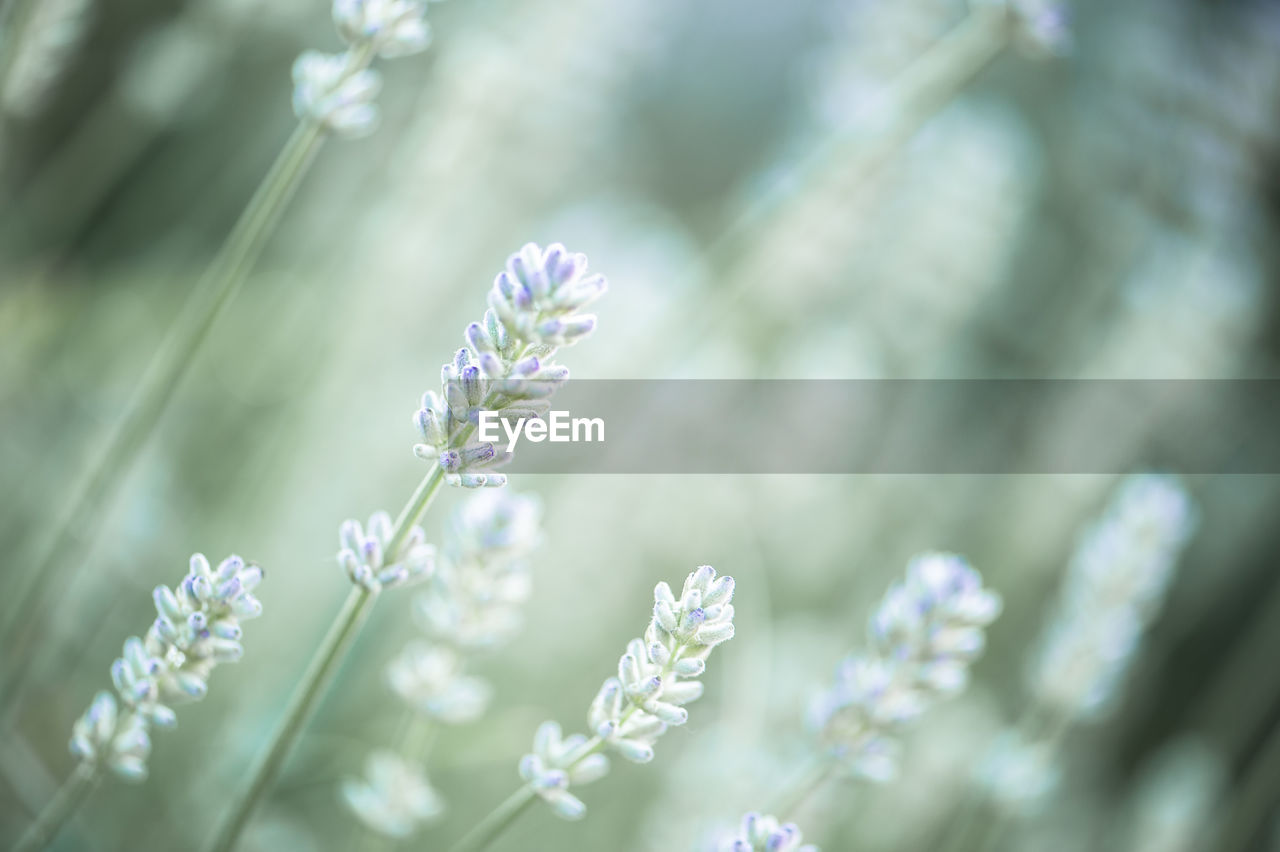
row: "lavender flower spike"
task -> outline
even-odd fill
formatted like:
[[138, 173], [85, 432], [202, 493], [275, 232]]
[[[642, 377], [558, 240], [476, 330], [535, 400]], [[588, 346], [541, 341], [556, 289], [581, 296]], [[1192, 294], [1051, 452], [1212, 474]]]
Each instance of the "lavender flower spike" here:
[[[521, 624], [521, 609], [531, 590], [528, 557], [541, 541], [540, 504], [537, 498], [488, 488], [470, 495], [454, 513], [440, 551], [415, 602], [415, 614], [426, 636], [413, 639], [388, 664], [385, 677], [392, 691], [409, 706], [414, 726], [459, 725], [475, 720], [486, 711], [494, 690], [488, 682], [467, 672], [472, 656], [492, 650], [511, 638]], [[445, 802], [426, 784], [425, 769], [416, 765], [411, 733], [392, 745], [402, 749], [403, 755], [384, 749], [369, 757], [365, 777], [346, 780], [342, 788], [342, 799], [368, 828], [385, 836], [401, 838], [413, 834], [444, 812]], [[377, 554], [388, 538], [380, 532], [388, 521], [375, 517], [368, 528], [375, 545], [368, 548]], [[349, 559], [359, 566], [359, 526], [350, 521]]]
[[917, 717], [939, 698], [961, 692], [967, 684], [969, 667], [985, 647], [984, 628], [996, 618], [1002, 605], [999, 595], [983, 587], [980, 575], [961, 557], [944, 553], [925, 553], [910, 561], [905, 582], [891, 586], [870, 621], [870, 647], [866, 653], [852, 655], [840, 664], [834, 685], [815, 700], [810, 719], [832, 755], [845, 761], [852, 772], [881, 782], [896, 775], [898, 743], [892, 735], [899, 727]]
[[558, 349], [580, 341], [595, 328], [596, 318], [580, 311], [604, 293], [607, 285], [602, 275], [588, 275], [586, 255], [570, 253], [558, 243], [543, 249], [531, 243], [509, 258], [506, 269], [497, 276], [483, 320], [469, 325], [465, 333], [466, 344], [442, 370], [442, 390], [427, 392], [413, 419], [422, 439], [413, 449], [420, 458], [440, 464], [449, 484], [468, 488], [502, 486], [507, 477], [493, 471], [511, 459], [491, 443], [472, 440], [481, 412], [493, 412], [505, 421], [536, 417], [549, 409], [549, 398], [569, 376], [568, 369], [552, 361]]
[[1195, 527], [1195, 506], [1186, 492], [1174, 477], [1146, 474], [1124, 479], [1103, 517], [1085, 532], [1074, 553], [1052, 619], [1028, 673], [1033, 694], [1043, 704], [1072, 719], [1089, 719], [1106, 711], [1114, 699], [1140, 643], [1142, 632], [1160, 609], [1180, 555]]
[[375, 70], [357, 67], [349, 54], [325, 54], [310, 49], [299, 55], [292, 68], [294, 87], [292, 103], [297, 118], [312, 121], [329, 131], [351, 138], [367, 136], [374, 132], [380, 119], [374, 99], [381, 88], [381, 75]]
[[298, 117], [326, 131], [349, 137], [366, 136], [376, 129], [379, 117], [375, 99], [381, 86], [380, 74], [368, 67], [375, 57], [392, 58], [410, 55], [425, 50], [430, 42], [430, 31], [425, 19], [426, 0], [334, 0], [332, 11], [334, 23], [340, 35], [350, 47], [340, 54], [326, 54], [313, 50], [304, 51], [294, 63], [292, 71], [294, 84], [293, 107]]
[[702, 566], [688, 576], [678, 599], [665, 581], [656, 586], [653, 614], [643, 638], [632, 639], [620, 660], [617, 677], [607, 679], [591, 705], [588, 718], [593, 737], [577, 734], [563, 738], [558, 724], [549, 721], [539, 728], [532, 752], [522, 759], [518, 769], [533, 791], [565, 819], [577, 819], [585, 814], [585, 806], [568, 791], [573, 784], [590, 783], [606, 774], [610, 765], [602, 751], [608, 750], [639, 764], [653, 760], [655, 741], [671, 726], [684, 724], [689, 716], [684, 706], [702, 696], [703, 684], [696, 679], [705, 671], [705, 662], [714, 647], [734, 637], [733, 578], [719, 577], [711, 566]]
[[774, 816], [764, 816], [754, 812], [750, 812], [744, 815], [738, 833], [724, 842], [720, 848], [721, 852], [819, 852], [818, 847], [811, 844], [803, 844], [801, 831], [795, 823], [780, 824]]
[[522, 624], [522, 610], [532, 588], [528, 557], [541, 542], [541, 505], [536, 497], [486, 489], [463, 503], [453, 515], [435, 575], [415, 601], [415, 614], [422, 629], [434, 642], [454, 647], [465, 654], [496, 648], [513, 637]]
[[141, 780], [146, 777], [152, 726], [171, 727], [177, 723], [172, 705], [203, 699], [211, 672], [220, 663], [237, 661], [243, 654], [241, 622], [261, 614], [261, 605], [251, 592], [263, 578], [261, 569], [232, 555], [213, 568], [202, 554], [191, 557], [189, 573], [175, 589], [158, 585], [153, 594], [157, 616], [144, 638], [131, 637], [125, 641], [122, 654], [110, 669], [116, 693], [100, 692], [73, 728], [69, 750], [83, 761], [106, 768], [126, 780]]
[[395, 554], [385, 552], [392, 538], [393, 526], [390, 516], [385, 512], [376, 512], [369, 520], [367, 527], [362, 527], [358, 521], [350, 520], [343, 523], [339, 532], [341, 549], [336, 557], [353, 583], [374, 592], [387, 588], [410, 585], [424, 581], [431, 576], [435, 565], [435, 549], [425, 542], [425, 534], [420, 526], [412, 527]]

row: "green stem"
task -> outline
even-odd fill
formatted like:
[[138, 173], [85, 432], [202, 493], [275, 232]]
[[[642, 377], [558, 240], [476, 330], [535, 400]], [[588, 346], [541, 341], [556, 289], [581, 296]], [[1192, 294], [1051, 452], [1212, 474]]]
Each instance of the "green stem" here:
[[124, 414], [104, 442], [49, 532], [9, 610], [14, 621], [6, 644], [13, 652], [5, 656], [14, 662], [0, 690], [13, 703], [35, 655], [27, 652], [55, 602], [50, 591], [65, 582], [66, 569], [77, 561], [76, 556], [91, 544], [101, 507], [109, 503], [144, 448], [213, 328], [243, 283], [323, 141], [323, 129], [312, 121], [298, 125], [248, 204], [208, 270], [187, 299], [148, 367]]
[[769, 812], [781, 820], [789, 819], [822, 787], [833, 777], [837, 766], [831, 759], [818, 758], [790, 786], [777, 796]]
[[361, 586], [354, 586], [348, 595], [341, 611], [331, 626], [289, 702], [285, 715], [253, 770], [250, 781], [235, 802], [228, 817], [224, 819], [212, 848], [226, 851], [233, 847], [260, 799], [274, 780], [296, 741], [314, 706], [376, 600], [376, 594]]
[[53, 798], [24, 833], [14, 848], [14, 852], [37, 852], [51, 842], [93, 789], [98, 777], [97, 771], [92, 764], [82, 761], [57, 791]]
[[[451, 848], [450, 852], [478, 852], [493, 842], [524, 810], [537, 797], [532, 787], [526, 783], [498, 806]], [[567, 756], [563, 764], [565, 770], [569, 771], [587, 757], [601, 750], [605, 742], [600, 736], [595, 736], [580, 745], [576, 751]], [[632, 705], [620, 718], [619, 727], [638, 710]]]
[[[311, 712], [362, 626], [376, 600], [377, 594], [361, 586], [354, 586], [341, 610], [313, 656], [303, 677], [290, 699], [285, 715], [251, 773], [251, 780], [234, 802], [230, 812], [224, 819], [210, 848], [214, 852], [227, 852], [234, 847], [257, 806], [275, 779], [297, 740]], [[443, 482], [444, 474], [437, 464], [424, 478], [400, 514], [385, 551], [388, 559], [394, 558], [410, 529], [426, 510]]]
[[[993, 808], [984, 790], [971, 783], [969, 792], [955, 809], [948, 820], [945, 833], [934, 848], [957, 852], [968, 848], [984, 852], [997, 848], [1010, 824], [1009, 813], [1004, 808]], [[1026, 708], [1016, 726], [1024, 742], [1041, 746], [1048, 751], [1048, 760], [1054, 760], [1071, 726], [1071, 718], [1036, 700]]]
[[526, 785], [520, 788], [496, 808], [452, 847], [450, 852], [479, 852], [487, 847], [511, 825], [528, 807], [537, 798], [532, 786]]
[[392, 534], [384, 550], [388, 554], [397, 553], [413, 526], [417, 524], [427, 509], [444, 480], [444, 471], [436, 464], [430, 472], [419, 484], [410, 499], [397, 517]]

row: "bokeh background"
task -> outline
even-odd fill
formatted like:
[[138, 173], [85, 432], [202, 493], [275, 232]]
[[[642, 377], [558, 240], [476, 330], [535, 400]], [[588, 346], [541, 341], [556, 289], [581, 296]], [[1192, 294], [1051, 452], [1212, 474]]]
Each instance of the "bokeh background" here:
[[[241, 553], [267, 567], [263, 617], [246, 625], [246, 659], [219, 670], [207, 700], [182, 709], [178, 730], [158, 734], [146, 784], [104, 783], [57, 843], [61, 849], [193, 849], [209, 835], [349, 586], [333, 559], [341, 520], [399, 508], [421, 475], [410, 418], [507, 255], [526, 241], [562, 241], [611, 278], [596, 335], [563, 355], [575, 376], [599, 378], [1269, 378], [1276, 375], [1280, 6], [1270, 2], [1076, 1], [1069, 55], [1045, 58], [1020, 41], [977, 68], [958, 60], [945, 41], [967, 12], [957, 0], [732, 2], [728, 0], [453, 0], [430, 7], [436, 40], [427, 54], [386, 65], [382, 128], [370, 139], [327, 144], [262, 260], [215, 332], [144, 455], [96, 523], [87, 523], [0, 754], [0, 840], [12, 840], [72, 766], [65, 740], [127, 637], [151, 622], [150, 587], [179, 579], [190, 552]], [[938, 547], [965, 553], [1006, 600], [971, 689], [916, 726], [898, 782], [837, 785], [796, 813], [810, 839], [829, 850], [934, 849], [989, 742], [1024, 709], [1026, 662], [1082, 526], [1101, 511], [1117, 476], [538, 476], [517, 477], [510, 487], [542, 497], [546, 527], [522, 638], [478, 666], [498, 690], [489, 714], [436, 740], [427, 764], [449, 812], [403, 848], [443, 848], [516, 786], [515, 763], [545, 717], [575, 728], [626, 641], [647, 623], [652, 585], [707, 562], [739, 579], [738, 637], [713, 657], [706, 695], [645, 768], [626, 764], [583, 792], [590, 816], [572, 825], [537, 807], [496, 849], [692, 850], [708, 827], [768, 802], [805, 756], [804, 706], [843, 654], [863, 641], [867, 613], [914, 552]], [[325, 3], [294, 0], [44, 0], [63, 8], [44, 59], [10, 75], [0, 136], [0, 532], [6, 545], [0, 591], [15, 588], [86, 462], [118, 417], [163, 334], [291, 129], [288, 65], [302, 48], [338, 49]], [[1010, 849], [1275, 849], [1280, 792], [1280, 578], [1275, 569], [1280, 485], [1273, 476], [1187, 476], [1201, 519], [1165, 608], [1146, 636], [1115, 714], [1069, 733], [1060, 788], [1034, 815], [1014, 821], [1002, 842]], [[414, 632], [409, 595], [387, 594], [246, 838], [246, 849], [364, 849], [369, 836], [340, 804], [337, 785], [398, 731], [403, 710], [383, 684], [384, 663]], [[446, 492], [426, 521], [433, 537], [464, 493]], [[1148, 449], [1138, 434], [1116, 451], [1141, 469]]]

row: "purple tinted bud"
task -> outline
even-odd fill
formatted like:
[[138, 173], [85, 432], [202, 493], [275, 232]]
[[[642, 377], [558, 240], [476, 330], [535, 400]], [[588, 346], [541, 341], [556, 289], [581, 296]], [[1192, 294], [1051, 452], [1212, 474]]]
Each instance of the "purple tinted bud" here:
[[462, 467], [462, 455], [456, 450], [447, 450], [440, 454], [438, 463], [443, 470], [448, 473], [456, 473]]

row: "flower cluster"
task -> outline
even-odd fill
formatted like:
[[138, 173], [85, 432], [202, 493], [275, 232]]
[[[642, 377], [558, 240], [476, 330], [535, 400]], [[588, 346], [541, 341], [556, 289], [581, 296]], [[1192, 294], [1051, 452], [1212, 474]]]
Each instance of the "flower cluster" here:
[[367, 760], [365, 776], [357, 779], [346, 779], [341, 789], [343, 799], [354, 813], [371, 829], [389, 837], [402, 838], [410, 836], [422, 823], [434, 819], [443, 812], [443, 803], [420, 769], [392, 752], [380, 750], [370, 754]]
[[417, 598], [415, 612], [425, 633], [435, 641], [469, 652], [490, 649], [507, 642], [521, 626], [523, 606], [532, 590], [527, 558], [541, 541], [541, 503], [533, 496], [508, 495], [503, 491], [485, 490], [466, 501], [452, 517], [444, 554], [432, 581]]
[[632, 639], [619, 661], [617, 677], [606, 680], [591, 705], [588, 716], [592, 738], [576, 735], [561, 739], [559, 726], [548, 722], [539, 729], [532, 752], [520, 760], [520, 776], [561, 816], [573, 820], [585, 814], [585, 805], [568, 791], [571, 784], [593, 781], [607, 773], [608, 763], [600, 751], [606, 748], [635, 763], [652, 761], [654, 743], [670, 726], [685, 724], [688, 715], [684, 705], [701, 697], [704, 685], [698, 680], [714, 647], [734, 637], [733, 578], [719, 577], [711, 566], [701, 566], [688, 576], [678, 600], [666, 582], [657, 584], [652, 618], [643, 638]]
[[750, 812], [744, 815], [739, 831], [736, 835], [725, 840], [721, 847], [721, 852], [818, 852], [818, 847], [811, 844], [803, 844], [801, 831], [795, 823], [780, 824], [776, 817]]
[[1085, 531], [1073, 555], [1050, 625], [1032, 662], [1030, 676], [1032, 691], [1042, 702], [1071, 718], [1088, 718], [1104, 711], [1115, 694], [1139, 645], [1143, 630], [1160, 609], [1180, 554], [1196, 523], [1192, 500], [1173, 477], [1145, 474], [1124, 479], [1103, 517]]
[[70, 746], [72, 753], [81, 759], [106, 768], [127, 779], [140, 780], [146, 776], [151, 726], [172, 727], [177, 721], [171, 705], [204, 698], [209, 677], [216, 664], [236, 661], [243, 655], [241, 621], [260, 615], [261, 605], [251, 592], [263, 578], [261, 569], [233, 555], [214, 568], [201, 553], [191, 557], [189, 573], [175, 589], [158, 585], [153, 594], [157, 616], [144, 638], [130, 637], [124, 644], [122, 656], [112, 664], [111, 673], [116, 693], [100, 692], [74, 726]]
[[610, 770], [607, 756], [591, 750], [595, 744], [583, 734], [574, 734], [564, 738], [560, 725], [552, 720], [541, 724], [535, 734], [532, 753], [525, 755], [518, 764], [519, 775], [528, 783], [537, 795], [550, 805], [556, 814], [567, 820], [581, 819], [586, 813], [585, 804], [568, 790], [571, 785], [591, 783], [603, 777]]
[[357, 59], [350, 54], [329, 54], [308, 50], [299, 55], [291, 68], [294, 87], [292, 101], [294, 112], [299, 118], [316, 122], [330, 131], [353, 138], [369, 135], [377, 128], [378, 110], [374, 100], [381, 88], [381, 77], [375, 70], [359, 67]]
[[[539, 500], [498, 489], [473, 494], [452, 516], [442, 551], [414, 608], [427, 637], [410, 641], [388, 666], [386, 676], [391, 689], [423, 720], [453, 726], [471, 721], [483, 714], [493, 693], [489, 683], [466, 672], [469, 655], [492, 649], [511, 638], [521, 622], [520, 609], [531, 591], [527, 558], [541, 541]], [[423, 770], [382, 751], [376, 765], [371, 757], [366, 778], [349, 780], [343, 787], [343, 799], [369, 828], [394, 837], [405, 837], [443, 812], [444, 803], [432, 793], [430, 809], [412, 805], [429, 798], [412, 791], [427, 787]], [[409, 774], [421, 781], [409, 785], [405, 794], [384, 780]], [[382, 527], [375, 521], [370, 524], [371, 531]], [[389, 769], [393, 758], [399, 768]]]
[[389, 514], [379, 511], [370, 517], [367, 528], [355, 520], [346, 520], [339, 529], [341, 549], [336, 557], [352, 582], [374, 593], [386, 588], [410, 585], [424, 581], [431, 576], [435, 565], [435, 549], [425, 542], [425, 534], [420, 526], [413, 526], [393, 553], [387, 553], [393, 534], [393, 526]]
[[350, 48], [342, 54], [327, 54], [312, 50], [306, 51], [295, 61], [292, 72], [294, 84], [293, 109], [300, 119], [314, 122], [327, 130], [349, 137], [365, 136], [377, 128], [378, 112], [374, 99], [381, 87], [381, 75], [368, 67], [374, 57], [395, 58], [424, 51], [429, 44], [430, 32], [425, 19], [426, 0], [334, 0], [332, 12], [336, 28]]
[[419, 640], [410, 643], [388, 664], [387, 679], [392, 689], [415, 711], [444, 724], [461, 724], [472, 720], [483, 714], [491, 696], [491, 687], [482, 679], [464, 674], [464, 659], [453, 649]]
[[866, 653], [851, 655], [840, 664], [834, 685], [817, 698], [812, 709], [812, 723], [833, 755], [846, 761], [851, 771], [874, 780], [887, 780], [896, 773], [898, 745], [892, 734], [899, 726], [921, 715], [936, 699], [960, 692], [967, 684], [969, 667], [985, 647], [985, 629], [999, 613], [1002, 604], [998, 594], [983, 587], [981, 576], [960, 556], [942, 553], [925, 553], [910, 561], [905, 582], [891, 586], [870, 621], [870, 647]]
[[466, 344], [442, 370], [442, 390], [427, 392], [413, 420], [423, 440], [413, 448], [419, 457], [439, 464], [451, 485], [466, 487], [502, 486], [507, 478], [493, 471], [511, 458], [492, 444], [470, 441], [481, 411], [495, 412], [503, 418], [516, 420], [538, 416], [549, 408], [549, 398], [568, 377], [568, 370], [551, 360], [558, 348], [575, 343], [593, 331], [596, 317], [579, 312], [605, 292], [607, 282], [601, 275], [587, 275], [586, 255], [570, 253], [558, 243], [543, 249], [531, 243], [510, 257], [506, 269], [496, 277], [483, 322], [473, 322], [465, 332]]
[[466, 656], [497, 647], [513, 637], [521, 623], [521, 608], [532, 590], [527, 558], [541, 541], [540, 506], [537, 498], [487, 490], [466, 501], [453, 515], [441, 558], [431, 579], [415, 602], [415, 615], [430, 641], [415, 640], [388, 666], [389, 685], [416, 711], [445, 724], [460, 724], [483, 714], [492, 691], [487, 683], [465, 673]]

